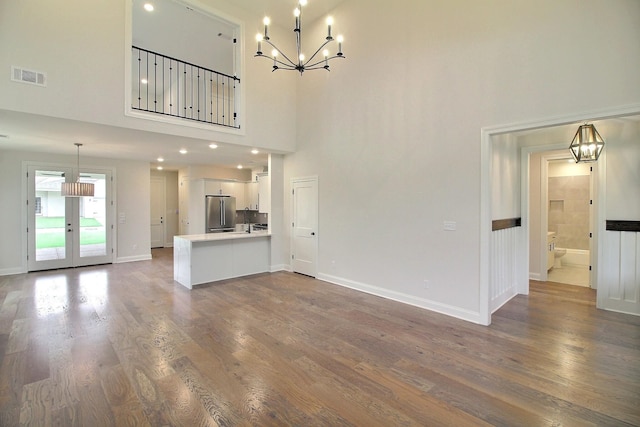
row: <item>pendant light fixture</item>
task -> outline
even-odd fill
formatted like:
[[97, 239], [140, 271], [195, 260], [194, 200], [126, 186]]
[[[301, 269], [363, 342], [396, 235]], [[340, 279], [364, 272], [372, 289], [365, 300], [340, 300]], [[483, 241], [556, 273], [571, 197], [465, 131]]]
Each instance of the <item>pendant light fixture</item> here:
[[571, 143], [569, 148], [573, 157], [577, 163], [582, 162], [588, 162], [597, 161], [605, 144], [604, 141], [593, 124], [584, 124], [579, 127]]
[[77, 169], [78, 177], [76, 182], [72, 182], [68, 183], [66, 182], [61, 184], [61, 195], [65, 197], [94, 197], [94, 183], [86, 183], [80, 182], [80, 172], [79, 153], [80, 147], [84, 144], [78, 143], [74, 143], [77, 147]]
[[[264, 27], [264, 34], [257, 34], [256, 38], [257, 44], [257, 50], [254, 56], [267, 58], [273, 61], [272, 71], [281, 70], [289, 70], [298, 71], [301, 76], [304, 71], [309, 70], [324, 69], [330, 72], [329, 63], [332, 59], [340, 58], [344, 59], [345, 57], [342, 51], [343, 38], [340, 34], [334, 39], [332, 34], [333, 18], [328, 16], [327, 21], [327, 34], [323, 43], [315, 51], [312, 55], [305, 57], [302, 46], [302, 8], [307, 4], [307, 0], [298, 0], [298, 5], [294, 10], [295, 24], [294, 31], [296, 39], [296, 56], [290, 59], [287, 55], [270, 40], [268, 28], [270, 24], [270, 18], [265, 17], [263, 21]], [[325, 46], [336, 40], [338, 44], [337, 52], [333, 55]], [[272, 47], [271, 56], [262, 52], [262, 42]], [[318, 55], [322, 52], [322, 56]]]

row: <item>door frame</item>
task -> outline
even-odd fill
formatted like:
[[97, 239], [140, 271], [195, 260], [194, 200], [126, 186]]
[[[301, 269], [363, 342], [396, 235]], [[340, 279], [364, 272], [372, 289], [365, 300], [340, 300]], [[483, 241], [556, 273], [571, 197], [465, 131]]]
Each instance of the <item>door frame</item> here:
[[[315, 273], [313, 277], [318, 277], [318, 272], [319, 250], [318, 252], [319, 244], [319, 225], [320, 221], [319, 190], [319, 180], [317, 175], [312, 176], [298, 177], [291, 178], [290, 183], [290, 190], [292, 195], [290, 205], [290, 215], [292, 224], [295, 222], [295, 196], [293, 193], [295, 183], [311, 181], [315, 182], [316, 188], [316, 223], [317, 231], [313, 249], [315, 252]], [[292, 226], [290, 236], [290, 255], [289, 260], [291, 268], [291, 271], [295, 272], [293, 265], [293, 257], [295, 245], [294, 243], [295, 239], [295, 234]]]
[[[51, 163], [39, 161], [34, 161], [22, 160], [21, 183], [21, 214], [22, 222], [21, 242], [22, 264], [21, 269], [23, 273], [29, 272], [29, 264], [28, 260], [29, 252], [29, 236], [27, 230], [29, 223], [29, 210], [28, 206], [29, 188], [29, 183], [28, 172], [30, 168], [39, 169], [69, 169], [73, 171], [74, 177], [76, 173], [105, 173], [107, 181], [105, 206], [106, 222], [106, 245], [107, 253], [104, 259], [108, 259], [107, 263], [113, 263], [116, 256], [116, 227], [113, 218], [115, 217], [116, 181], [116, 173], [115, 168], [111, 167], [97, 166], [83, 166], [78, 171], [77, 164], [71, 163]], [[77, 267], [92, 265], [92, 263], [80, 262]]]
[[[640, 104], [635, 104], [600, 110], [589, 111], [563, 116], [556, 116], [541, 120], [504, 125], [484, 127], [480, 130], [481, 135], [480, 144], [481, 159], [480, 176], [480, 213], [479, 294], [478, 323], [488, 326], [491, 322], [490, 291], [490, 277], [492, 218], [491, 206], [492, 202], [492, 163], [493, 137], [497, 135], [557, 126], [575, 124], [582, 122], [587, 118], [594, 121], [640, 114]], [[527, 272], [529, 268], [529, 245], [528, 188], [521, 179], [521, 210], [523, 241], [516, 256], [519, 266]], [[594, 215], [604, 220], [605, 210], [606, 184], [605, 167], [598, 167], [598, 175], [595, 179], [599, 191], [597, 195], [598, 203]], [[594, 238], [593, 245], [594, 249], [592, 259], [592, 287], [598, 287], [600, 276], [599, 262], [603, 258], [600, 253], [602, 246]], [[592, 232], [604, 233], [604, 221], [600, 221]], [[527, 185], [528, 183], [528, 162], [521, 161], [521, 169], [527, 171]], [[554, 145], [539, 151], [555, 150], [558, 145]], [[605, 149], [599, 160], [604, 163], [606, 159]], [[561, 147], [568, 149], [569, 142]], [[521, 158], [525, 155], [523, 147]], [[527, 147], [533, 149], [542, 147]]]
[[[547, 252], [545, 243], [547, 238], [548, 220], [548, 212], [547, 207], [549, 202], [548, 191], [548, 167], [550, 161], [567, 159], [571, 158], [567, 144], [548, 145], [522, 148], [521, 163], [521, 180], [523, 184], [521, 190], [522, 197], [521, 204], [523, 215], [527, 217], [526, 226], [523, 220], [523, 230], [526, 235], [527, 248], [530, 250], [529, 218], [531, 214], [529, 203], [530, 193], [530, 158], [532, 153], [541, 153], [540, 174], [540, 205], [537, 213], [540, 217], [540, 233], [538, 237], [541, 242], [538, 255], [540, 266], [540, 273], [538, 277], [534, 277], [534, 280], [547, 281], [548, 271], [544, 267], [547, 262]], [[600, 183], [597, 179], [599, 167], [606, 161], [604, 151], [598, 162], [594, 162], [590, 165], [593, 169], [590, 175], [590, 197], [595, 203], [590, 207], [589, 218], [589, 226], [592, 237], [590, 241], [590, 264], [592, 268], [589, 274], [590, 278], [589, 285], [592, 289], [597, 289], [597, 277], [596, 273], [597, 245], [599, 230], [597, 226], [600, 216], [604, 217], [604, 204], [600, 204], [598, 186], [603, 190], [605, 182]], [[528, 294], [529, 289], [528, 281], [519, 293]], [[530, 270], [527, 275], [531, 279]]]

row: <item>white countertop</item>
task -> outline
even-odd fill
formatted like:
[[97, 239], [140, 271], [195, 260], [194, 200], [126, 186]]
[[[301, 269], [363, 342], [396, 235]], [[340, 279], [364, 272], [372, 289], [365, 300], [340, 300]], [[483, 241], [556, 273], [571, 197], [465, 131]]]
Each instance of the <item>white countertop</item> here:
[[243, 232], [225, 232], [201, 234], [187, 235], [183, 235], [175, 236], [175, 238], [183, 239], [194, 243], [198, 242], [215, 241], [227, 240], [242, 239], [262, 237], [266, 237], [270, 236], [267, 230], [263, 230], [259, 231], [252, 231], [251, 233]]

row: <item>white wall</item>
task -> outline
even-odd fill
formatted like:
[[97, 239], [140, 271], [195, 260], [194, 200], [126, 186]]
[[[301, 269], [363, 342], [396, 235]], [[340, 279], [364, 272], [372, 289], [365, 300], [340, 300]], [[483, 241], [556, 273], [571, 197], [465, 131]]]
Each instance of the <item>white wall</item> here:
[[[591, 163], [576, 163], [572, 158], [569, 160], [558, 160], [549, 162], [547, 178], [556, 177], [583, 176], [590, 175], [590, 171]], [[565, 152], [570, 157], [569, 149]]]
[[[114, 262], [149, 258], [150, 232], [150, 201], [149, 163], [120, 160], [113, 160], [82, 157], [82, 167], [115, 168], [115, 196], [116, 218], [114, 218], [116, 233], [114, 244], [116, 258]], [[0, 241], [0, 274], [19, 273], [26, 265], [26, 242], [23, 238], [22, 225], [26, 223], [22, 208], [25, 204], [26, 190], [23, 186], [23, 162], [27, 161], [61, 165], [76, 166], [76, 156], [69, 156], [11, 151], [0, 151], [0, 193], [3, 219], [0, 223], [0, 233], [3, 237]], [[117, 215], [120, 211], [125, 214], [126, 220], [125, 224], [118, 224]]]
[[511, 134], [492, 137], [492, 219], [495, 220], [521, 217], [520, 184], [520, 154], [517, 142], [517, 138]]
[[605, 150], [607, 150], [606, 157], [607, 166], [606, 171], [606, 220], [627, 220], [640, 221], [640, 122], [636, 123], [628, 123], [624, 126], [617, 129], [606, 141]]
[[[381, 1], [349, 0], [332, 12], [337, 22], [346, 22], [344, 50], [347, 59], [335, 65], [330, 73], [306, 73], [300, 81], [298, 99], [297, 153], [285, 157], [285, 182], [296, 176], [319, 175], [319, 274], [340, 278], [345, 283], [356, 283], [361, 289], [384, 294], [394, 293], [396, 298], [479, 322], [480, 186], [480, 128], [639, 102], [640, 98], [640, 49], [640, 3], [630, 0], [605, 2], [586, 0], [577, 9], [574, 2], [550, 0], [531, 3], [496, 0], [488, 2], [466, 1]], [[584, 63], [585, 51], [599, 59], [576, 73], [576, 64]], [[457, 231], [443, 231], [443, 220], [457, 221]], [[567, 22], [589, 24], [589, 31]]]
[[[242, 131], [232, 133], [209, 126], [203, 128], [169, 124], [125, 116], [125, 77], [130, 78], [130, 71], [125, 66], [125, 58], [130, 58], [130, 25], [126, 20], [131, 0], [114, 0], [98, 2], [71, 0], [57, 2], [35, 0], [27, 2], [0, 1], [0, 68], [2, 75], [0, 82], [0, 109], [31, 113], [202, 139], [287, 152], [295, 149], [295, 84], [297, 76], [292, 73], [272, 75], [269, 62], [253, 58], [256, 28], [260, 26], [262, 17], [250, 14], [226, 0], [201, 0], [200, 5], [234, 17], [245, 27], [245, 34], [240, 35], [240, 43], [247, 43], [242, 51], [245, 64], [241, 84], [246, 97], [246, 114], [241, 119]], [[47, 73], [47, 87], [43, 88], [10, 81], [9, 70], [12, 65]], [[274, 27], [273, 34], [277, 35], [284, 31]]]

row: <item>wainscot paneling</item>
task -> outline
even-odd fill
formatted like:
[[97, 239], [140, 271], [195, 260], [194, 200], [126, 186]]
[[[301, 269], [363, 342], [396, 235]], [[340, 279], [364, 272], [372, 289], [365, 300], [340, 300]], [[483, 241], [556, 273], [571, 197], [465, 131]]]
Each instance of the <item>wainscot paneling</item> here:
[[606, 231], [604, 242], [601, 281], [602, 285], [598, 289], [598, 307], [610, 310], [633, 314], [640, 315], [640, 232], [620, 231]]
[[516, 256], [518, 252], [518, 234], [522, 228], [513, 225], [512, 227], [499, 229], [491, 233], [491, 256], [490, 279], [490, 308], [492, 313], [494, 312], [517, 294], [517, 263]]

